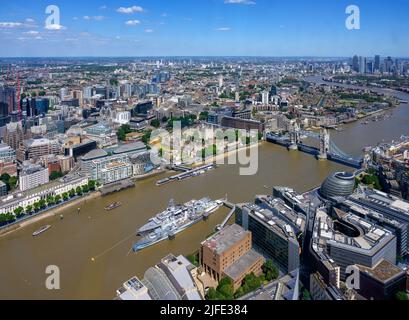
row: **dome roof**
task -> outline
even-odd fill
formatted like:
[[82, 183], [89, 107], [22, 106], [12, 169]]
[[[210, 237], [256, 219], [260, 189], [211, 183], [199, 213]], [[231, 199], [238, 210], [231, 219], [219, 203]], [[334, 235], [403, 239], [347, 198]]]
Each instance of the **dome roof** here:
[[320, 189], [320, 194], [324, 197], [328, 199], [332, 197], [341, 196], [345, 197], [350, 195], [354, 192], [355, 186], [355, 175], [351, 173], [342, 172], [338, 172], [329, 176], [323, 183]]

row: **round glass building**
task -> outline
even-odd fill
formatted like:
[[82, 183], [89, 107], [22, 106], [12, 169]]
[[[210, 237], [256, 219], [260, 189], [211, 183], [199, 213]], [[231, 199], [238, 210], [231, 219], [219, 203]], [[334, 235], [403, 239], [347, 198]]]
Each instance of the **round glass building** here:
[[338, 172], [329, 176], [323, 183], [320, 189], [320, 193], [324, 198], [328, 199], [332, 197], [341, 196], [345, 197], [350, 195], [354, 192], [355, 186], [355, 175], [351, 173], [342, 172]]

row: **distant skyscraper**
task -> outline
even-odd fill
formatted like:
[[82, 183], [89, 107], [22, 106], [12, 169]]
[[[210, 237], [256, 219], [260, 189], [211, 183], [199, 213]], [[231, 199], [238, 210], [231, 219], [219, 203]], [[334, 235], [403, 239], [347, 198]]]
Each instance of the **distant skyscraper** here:
[[262, 94], [262, 104], [265, 105], [269, 104], [269, 92], [267, 91], [263, 91]]
[[366, 73], [367, 61], [366, 63], [367, 59], [364, 57], [360, 56], [359, 59], [359, 73], [363, 74]]
[[60, 98], [62, 102], [64, 99], [68, 94], [68, 89], [64, 88], [61, 88], [60, 91]]
[[376, 71], [380, 71], [380, 56], [378, 55], [375, 56], [374, 69]]
[[0, 86], [0, 103], [7, 104], [8, 115], [9, 114], [11, 114], [15, 107], [16, 103], [16, 91], [14, 88], [5, 86]]
[[219, 77], [219, 88], [222, 88], [223, 86], [223, 77], [221, 74]]
[[391, 57], [387, 57], [384, 61], [384, 71], [388, 73], [392, 73], [393, 61]]
[[359, 72], [359, 59], [357, 55], [355, 55], [352, 59], [352, 69], [357, 72]]
[[83, 90], [83, 95], [84, 99], [90, 99], [92, 96], [92, 87], [88, 86], [89, 87], [85, 87]]
[[370, 74], [374, 73], [374, 62], [372, 61], [368, 62], [367, 61], [366, 68], [366, 72]]

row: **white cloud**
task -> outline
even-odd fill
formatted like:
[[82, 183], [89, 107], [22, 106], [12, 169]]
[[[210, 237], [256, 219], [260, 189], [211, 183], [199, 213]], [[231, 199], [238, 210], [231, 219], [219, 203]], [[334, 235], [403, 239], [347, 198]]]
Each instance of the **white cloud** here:
[[106, 10], [108, 7], [105, 5], [103, 5], [99, 7], [99, 10]]
[[105, 19], [105, 17], [103, 16], [84, 16], [83, 18], [84, 20], [88, 20], [88, 21], [90, 20], [101, 21]]
[[221, 27], [216, 29], [218, 31], [230, 31], [231, 30], [230, 27]]
[[74, 38], [66, 38], [65, 41], [72, 42], [78, 41], [80, 39]]
[[127, 14], [131, 14], [139, 12], [143, 12], [144, 11], [142, 7], [138, 6], [133, 6], [131, 7], [121, 7], [116, 10], [118, 13]]
[[140, 24], [140, 21], [138, 20], [128, 20], [130, 21], [126, 21], [125, 24], [129, 26], [134, 26]]
[[23, 24], [19, 22], [0, 22], [0, 28], [18, 28], [22, 26], [23, 26]]
[[148, 33], [152, 33], [155, 31], [152, 29], [145, 29], [145, 32]]
[[45, 27], [45, 29], [50, 30], [56, 31], [60, 30], [64, 30], [67, 28], [63, 26], [58, 24], [49, 24], [48, 26], [48, 23]]
[[38, 35], [40, 33], [37, 31], [27, 31], [29, 32], [24, 32], [24, 34], [34, 36], [34, 35]]
[[234, 4], [251, 5], [255, 5], [256, 3], [255, 1], [249, 0], [225, 0], [224, 4]]
[[35, 20], [31, 18], [27, 18], [25, 21], [28, 23], [34, 23], [35, 21]]

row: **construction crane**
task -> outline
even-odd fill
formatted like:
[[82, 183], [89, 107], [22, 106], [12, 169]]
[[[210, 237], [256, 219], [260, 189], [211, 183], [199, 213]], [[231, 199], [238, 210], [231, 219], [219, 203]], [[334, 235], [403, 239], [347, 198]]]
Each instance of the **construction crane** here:
[[20, 79], [18, 71], [17, 73], [17, 92], [16, 94], [17, 98], [16, 102], [17, 101], [18, 119], [19, 121], [22, 120], [22, 115], [20, 99], [21, 101], [21, 94]]

